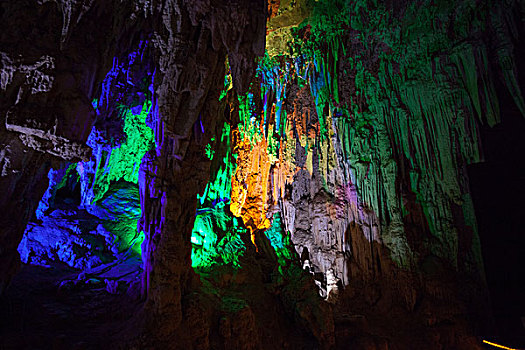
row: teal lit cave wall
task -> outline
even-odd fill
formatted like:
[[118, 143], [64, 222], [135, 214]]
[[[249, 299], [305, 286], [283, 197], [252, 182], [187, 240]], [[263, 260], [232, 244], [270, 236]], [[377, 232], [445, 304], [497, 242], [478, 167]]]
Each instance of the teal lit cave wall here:
[[[206, 146], [206, 155], [211, 160], [210, 179], [202, 194], [197, 195], [198, 207], [191, 239], [192, 245], [192, 266], [197, 269], [205, 269], [215, 265], [229, 265], [235, 268], [240, 268], [240, 258], [247, 249], [241, 237], [247, 234], [247, 230], [240, 219], [232, 215], [229, 209], [231, 198], [232, 184], [231, 179], [236, 169], [236, 155], [233, 151], [232, 138], [233, 138], [231, 122], [225, 121], [217, 137], [212, 138], [211, 143]], [[228, 91], [231, 91], [231, 74], [226, 74], [223, 91], [219, 98], [226, 109], [226, 98]]]
[[[116, 140], [111, 137], [107, 138], [104, 131], [98, 130], [94, 127], [88, 139], [88, 144], [93, 150], [94, 156], [90, 162], [78, 162], [77, 169], [82, 178], [82, 204], [90, 205], [101, 199], [107, 191], [111, 183], [122, 180], [138, 185], [138, 176], [140, 164], [146, 152], [151, 149], [154, 139], [153, 131], [146, 123], [146, 119], [151, 112], [152, 104], [150, 99], [146, 99], [143, 103], [132, 107], [121, 105], [117, 106], [116, 113], [123, 122], [123, 140]], [[94, 99], [93, 106], [97, 110], [98, 100]]]
[[[154, 72], [147, 58], [148, 42], [141, 41], [137, 50], [129, 54], [127, 58], [120, 62], [115, 59], [113, 67], [103, 82], [100, 97], [92, 102], [101, 122], [95, 125], [88, 139], [88, 145], [94, 150], [90, 161], [78, 163], [77, 168], [81, 181], [82, 205], [104, 215], [98, 208], [105, 206], [106, 212], [116, 210], [107, 226], [107, 230], [116, 233], [120, 242], [119, 251], [130, 249], [136, 254], [140, 254], [144, 234], [137, 231], [137, 221], [141, 214], [138, 193], [138, 178], [140, 165], [144, 156], [154, 145], [154, 134], [150, 124], [155, 112], [155, 102], [153, 98], [153, 86]], [[117, 191], [112, 190], [116, 184], [121, 184]], [[131, 197], [127, 196], [126, 191], [132, 191]], [[108, 192], [112, 193], [114, 198], [108, 198]], [[127, 205], [131, 199], [133, 204]], [[118, 131], [114, 132], [115, 127]]]

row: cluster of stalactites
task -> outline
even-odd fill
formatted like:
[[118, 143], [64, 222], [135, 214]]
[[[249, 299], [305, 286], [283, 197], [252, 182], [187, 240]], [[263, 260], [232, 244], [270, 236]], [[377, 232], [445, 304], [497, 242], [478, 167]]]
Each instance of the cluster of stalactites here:
[[[359, 1], [351, 3], [319, 1], [305, 24], [295, 31], [294, 55], [268, 55], [259, 62], [256, 76], [247, 94], [239, 97], [239, 138], [230, 146], [236, 161], [231, 173], [230, 209], [252, 232], [271, 228], [275, 211], [283, 211], [282, 200], [298, 172], [305, 168], [312, 177], [320, 176], [325, 191], [335, 196], [334, 207], [347, 206], [349, 213], [337, 209], [334, 219], [366, 223], [372, 232], [367, 235], [371, 240], [381, 241], [390, 248], [393, 260], [402, 265], [410, 264], [413, 254], [403, 231], [403, 221], [408, 212], [405, 195], [398, 188], [398, 183], [407, 183], [422, 209], [434, 239], [429, 241], [431, 251], [456, 265], [458, 237], [453, 216], [454, 205], [461, 207], [464, 224], [475, 231], [471, 200], [465, 182], [464, 166], [481, 160], [477, 123], [496, 124], [499, 120], [499, 109], [489, 61], [489, 47], [475, 33], [483, 30], [484, 19], [488, 16], [502, 45], [497, 51], [499, 69], [518, 107], [523, 110], [523, 100], [516, 81], [516, 70], [510, 40], [513, 24], [498, 6], [477, 8], [468, 1], [461, 2], [463, 11], [460, 15], [446, 4], [431, 8], [408, 5], [403, 18], [381, 4]], [[308, 89], [316, 116], [308, 108], [294, 103], [298, 91]], [[450, 21], [454, 22], [454, 38], [445, 30]], [[282, 226], [294, 225], [283, 218]], [[473, 263], [479, 263], [479, 257], [471, 256]], [[346, 230], [342, 224], [341, 238]]]
[[[241, 255], [244, 247], [238, 235], [250, 232], [255, 245], [255, 232], [270, 229], [272, 225], [271, 201], [277, 201], [278, 195], [271, 197], [274, 192], [284, 193], [285, 179], [277, 164], [281, 150], [283, 132], [276, 129], [267, 119], [278, 120], [276, 116], [282, 108], [285, 95], [286, 78], [276, 67], [272, 66], [273, 73], [263, 72], [260, 65], [258, 70], [261, 81], [260, 96], [255, 96], [253, 90], [241, 96], [230, 106], [235, 116], [231, 121], [224, 123], [221, 134], [206, 147], [206, 154], [212, 162], [210, 179], [203, 194], [198, 196], [199, 208], [192, 236], [193, 249], [192, 256], [193, 266], [205, 266], [217, 263], [232, 262], [233, 266], [238, 266], [238, 257], [230, 253], [237, 246], [237, 255]], [[226, 214], [238, 229], [226, 230], [216, 224]], [[225, 79], [225, 90], [221, 96], [222, 101], [231, 87], [231, 79], [228, 74]], [[284, 127], [285, 115], [280, 123]], [[259, 97], [262, 105], [255, 103]], [[222, 245], [233, 249], [223, 249]]]
[[[517, 83], [511, 38], [516, 26], [500, 5], [473, 6], [472, 0], [461, 2], [462, 14], [444, 2], [434, 8], [408, 5], [402, 18], [383, 5], [360, 1], [350, 4], [321, 1], [307, 20], [309, 37], [296, 35], [294, 45], [300, 48], [294, 56], [264, 58], [258, 68], [258, 86], [240, 100], [242, 142], [239, 146], [238, 166], [233, 181], [232, 211], [254, 227], [268, 228], [271, 222], [271, 209], [283, 197], [286, 183], [291, 183], [296, 172], [305, 166], [310, 174], [319, 171], [328, 192], [337, 194], [330, 186], [335, 168], [342, 169], [337, 185], [343, 188], [355, 188], [357, 195], [340, 198], [352, 206], [364, 209], [359, 220], [369, 211], [374, 225], [385, 232], [369, 234], [384, 242], [392, 251], [392, 259], [402, 265], [410, 264], [411, 252], [404, 234], [400, 234], [407, 211], [404, 197], [396, 184], [406, 182], [422, 209], [434, 239], [429, 241], [431, 251], [456, 265], [458, 239], [453, 206], [460, 206], [466, 227], [476, 231], [464, 166], [481, 160], [477, 123], [496, 124], [499, 120], [499, 109], [494, 83], [494, 65], [489, 62], [489, 46], [477, 35], [488, 20], [501, 44], [497, 50], [497, 66], [519, 109], [524, 110], [524, 103]], [[307, 85], [315, 105], [317, 128], [304, 122], [312, 118], [296, 107], [286, 108], [288, 90], [293, 84], [301, 88]], [[297, 144], [306, 150], [306, 162], [297, 161]], [[479, 255], [469, 257], [474, 264], [479, 263]], [[453, 21], [453, 38], [446, 30]]]

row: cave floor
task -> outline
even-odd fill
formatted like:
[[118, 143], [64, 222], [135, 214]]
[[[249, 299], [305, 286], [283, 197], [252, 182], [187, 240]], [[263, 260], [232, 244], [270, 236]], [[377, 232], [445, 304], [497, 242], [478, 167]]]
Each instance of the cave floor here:
[[59, 288], [60, 282], [66, 280], [77, 281], [78, 271], [63, 265], [57, 264], [49, 267], [24, 265], [14, 279], [6, 294], [0, 301], [0, 349], [101, 349], [118, 340], [119, 333], [140, 307], [140, 301], [128, 294], [111, 294], [107, 292], [105, 283], [92, 281], [88, 283], [82, 282], [82, 286], [74, 286], [70, 283]]
[[[14, 279], [6, 294], [0, 301], [0, 350], [21, 349], [102, 349], [111, 348], [122, 341], [125, 334], [134, 334], [135, 321], [143, 305], [137, 296], [136, 288], [129, 288], [127, 292], [109, 293], [105, 282], [87, 277], [78, 278], [79, 271], [59, 263], [48, 267], [24, 265]], [[378, 308], [366, 306], [366, 301], [355, 299], [348, 305], [335, 305], [336, 349], [346, 349], [350, 347], [354, 349], [426, 349], [442, 348], [443, 344], [452, 344], [465, 336], [454, 322], [437, 322], [430, 325], [431, 319], [422, 320], [420, 316], [409, 317], [398, 307]], [[297, 334], [285, 324], [277, 324], [275, 319], [284, 319], [286, 316], [276, 317], [277, 311], [267, 312], [257, 310], [271, 304], [269, 296], [261, 292], [264, 288], [258, 286], [249, 291], [243, 290], [243, 295], [252, 295], [254, 300], [248, 300], [258, 315], [267, 315], [265, 322], [270, 326], [268, 332], [286, 333], [291, 337], [297, 338], [292, 343], [300, 344], [308, 341]], [[488, 349], [492, 347], [480, 345], [480, 338], [470, 337], [461, 349]], [[217, 289], [206, 280], [214, 280], [209, 276], [201, 275], [205, 289]], [[513, 341], [502, 341], [510, 346]], [[118, 268], [127, 269], [124, 263]]]

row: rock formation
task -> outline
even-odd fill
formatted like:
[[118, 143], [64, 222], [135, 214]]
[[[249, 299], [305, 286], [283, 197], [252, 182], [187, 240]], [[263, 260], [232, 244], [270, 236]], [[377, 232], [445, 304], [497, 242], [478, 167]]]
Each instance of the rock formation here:
[[[522, 57], [524, 2], [510, 0], [503, 4], [486, 1], [423, 1], [262, 0], [44, 1], [21, 1], [0, 3], [0, 116], [0, 192], [0, 294], [9, 295], [8, 286], [22, 263], [49, 266], [60, 262], [78, 270], [78, 278], [60, 282], [60, 294], [97, 286], [111, 296], [123, 294], [139, 303], [127, 327], [137, 327], [136, 332], [110, 346], [123, 347], [182, 349], [333, 348], [394, 349], [415, 346], [430, 348], [480, 348], [478, 335], [490, 328], [489, 298], [468, 168], [484, 160], [483, 132], [499, 124], [508, 109], [525, 116]], [[405, 334], [400, 321], [407, 321], [417, 335]]]

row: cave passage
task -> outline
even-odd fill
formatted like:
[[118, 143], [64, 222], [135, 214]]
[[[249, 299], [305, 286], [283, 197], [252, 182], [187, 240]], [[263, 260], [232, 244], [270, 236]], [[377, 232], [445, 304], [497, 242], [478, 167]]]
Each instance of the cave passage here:
[[119, 285], [123, 290], [140, 280], [141, 268], [141, 246], [145, 235], [138, 231], [138, 221], [141, 215], [138, 180], [140, 165], [146, 152], [150, 150], [154, 142], [153, 132], [146, 122], [152, 111], [152, 74], [148, 69], [145, 54], [147, 42], [141, 41], [137, 48], [119, 62], [119, 58], [114, 58], [113, 65], [98, 90], [100, 95], [91, 102], [97, 116], [97, 121], [93, 127], [87, 141], [92, 150], [91, 157], [85, 161], [61, 164], [52, 168], [48, 174], [48, 186], [32, 218], [29, 222], [18, 248], [23, 263], [50, 267], [61, 263], [80, 272], [75, 284], [97, 284], [115, 294]]
[[400, 350], [409, 349], [488, 349], [496, 343], [515, 349], [525, 346], [523, 197], [525, 134], [524, 1], [436, 0], [401, 1], [339, 0], [275, 0], [37, 1], [0, 1], [0, 284], [0, 349], [330, 349]]
[[523, 200], [525, 193], [522, 184], [525, 179], [525, 168], [522, 162], [517, 160], [522, 158], [525, 151], [525, 121], [520, 112], [512, 102], [512, 97], [501, 88], [504, 114], [501, 123], [493, 128], [486, 128], [482, 130], [485, 158], [484, 162], [470, 166], [469, 173], [473, 198], [478, 222], [487, 282], [491, 297], [491, 305], [497, 327], [501, 333], [510, 336], [522, 333], [524, 328], [525, 302], [523, 298], [525, 294], [525, 236], [523, 232]]

